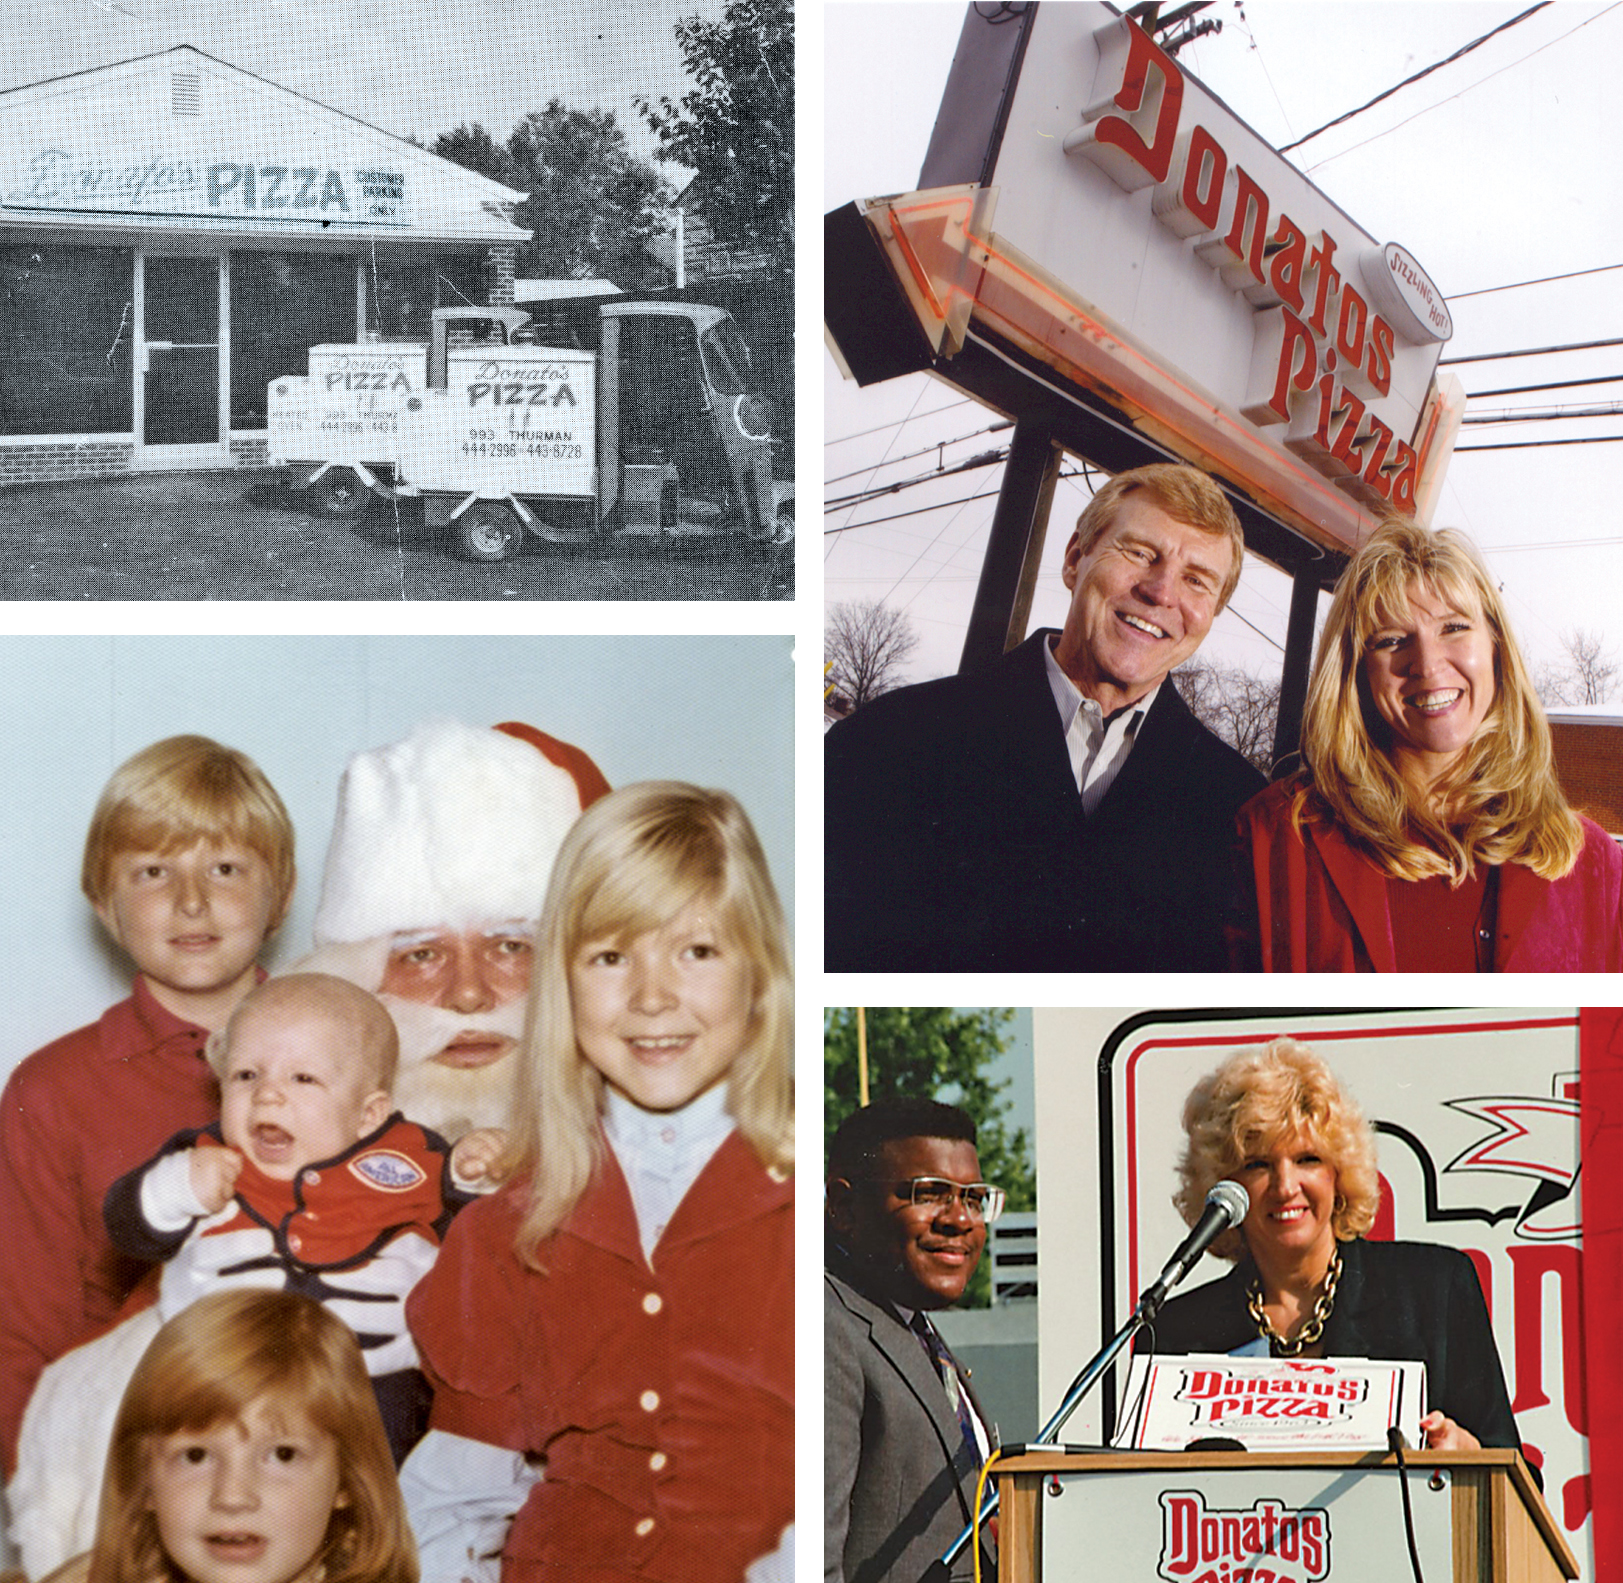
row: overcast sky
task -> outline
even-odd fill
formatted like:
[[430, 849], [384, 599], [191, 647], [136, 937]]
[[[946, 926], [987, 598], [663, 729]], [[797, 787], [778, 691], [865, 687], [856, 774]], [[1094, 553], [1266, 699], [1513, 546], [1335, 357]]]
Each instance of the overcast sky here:
[[0, 88], [9, 88], [186, 44], [387, 130], [426, 141], [465, 122], [480, 121], [501, 140], [524, 115], [557, 94], [572, 108], [613, 110], [636, 153], [650, 158], [657, 144], [632, 106], [633, 94], [679, 97], [689, 86], [672, 26], [679, 16], [720, 17], [726, 0], [54, 0], [0, 0]]
[[[1368, 232], [1404, 244], [1449, 298], [1456, 331], [1444, 357], [1623, 337], [1623, 269], [1507, 292], [1490, 288], [1623, 262], [1623, 201], [1612, 132], [1623, 48], [1623, 6], [1563, 0], [1350, 122], [1287, 155]], [[1519, 636], [1535, 661], [1559, 659], [1562, 634], [1579, 627], [1601, 632], [1623, 654], [1623, 514], [1615, 481], [1623, 444], [1585, 444], [1455, 456], [1434, 522], [1463, 529], [1480, 545], [1504, 588]], [[1524, 4], [1220, 1], [1201, 13], [1224, 27], [1180, 52], [1179, 63], [1275, 147], [1304, 135], [1518, 14]], [[826, 11], [825, 205], [914, 189], [965, 9], [962, 5], [833, 4]], [[995, 499], [825, 536], [826, 598], [884, 598], [906, 609], [921, 639], [913, 680], [955, 669]], [[918, 475], [934, 465], [936, 452], [874, 472], [875, 464], [973, 433], [994, 418], [924, 375], [859, 390], [841, 379], [825, 351], [825, 476], [829, 495]], [[1256, 670], [1277, 669], [1288, 611], [1289, 581], [1251, 560], [1232, 607], [1215, 624], [1206, 653]], [[1595, 351], [1463, 365], [1455, 371], [1468, 392], [1619, 373], [1623, 346]], [[1059, 485], [1032, 624], [1060, 625], [1065, 615], [1058, 556], [1088, 494], [1079, 482]], [[922, 486], [825, 519], [825, 529], [995, 490], [1001, 468]], [[1466, 425], [1459, 444], [1623, 434], [1623, 415], [1488, 428]], [[1472, 403], [1467, 413], [1623, 402], [1620, 382]], [[972, 438], [944, 451], [948, 463], [1007, 441], [1007, 434]], [[948, 408], [936, 419], [900, 419]]]

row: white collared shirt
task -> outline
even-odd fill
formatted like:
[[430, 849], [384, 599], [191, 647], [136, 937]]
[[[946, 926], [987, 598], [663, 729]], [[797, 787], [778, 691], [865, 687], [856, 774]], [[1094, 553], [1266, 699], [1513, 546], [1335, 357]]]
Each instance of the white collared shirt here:
[[1132, 704], [1119, 709], [1107, 719], [1097, 703], [1083, 696], [1060, 666], [1053, 652], [1054, 638], [1042, 645], [1049, 684], [1064, 729], [1069, 759], [1086, 814], [1090, 817], [1123, 767], [1143, 721], [1165, 680]]
[[682, 1108], [667, 1113], [643, 1110], [613, 1088], [608, 1089], [603, 1128], [630, 1188], [644, 1254], [652, 1265], [653, 1251], [681, 1201], [736, 1124], [726, 1109], [727, 1084], [717, 1083]]

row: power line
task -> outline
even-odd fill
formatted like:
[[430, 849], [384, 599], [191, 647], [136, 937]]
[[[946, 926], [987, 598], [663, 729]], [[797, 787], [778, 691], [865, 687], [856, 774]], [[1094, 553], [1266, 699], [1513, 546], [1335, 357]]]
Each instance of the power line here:
[[1556, 421], [1563, 421], [1602, 416], [1613, 416], [1623, 414], [1623, 404], [1607, 403], [1601, 405], [1577, 408], [1537, 411], [1530, 409], [1508, 409], [1502, 412], [1465, 416], [1462, 423], [1475, 425]]
[[1467, 298], [1560, 281], [1623, 269], [1623, 263], [1571, 271], [1561, 274], [1472, 291], [1449, 294], [1447, 301], [1452, 303]]
[[1600, 436], [1537, 441], [1499, 442], [1455, 447], [1454, 455], [1466, 452], [1570, 445], [1594, 443], [1611, 443], [1623, 441], [1623, 435], [1615, 436]]
[[825, 536], [831, 536], [864, 527], [875, 525], [929, 512], [941, 510], [983, 499], [995, 497], [999, 493], [999, 489], [992, 489], [953, 501], [942, 502], [931, 506], [893, 514], [888, 516], [825, 529]]
[[1311, 175], [1345, 156], [1393, 134], [1402, 128], [1444, 106], [1453, 103], [1488, 82], [1563, 42], [1574, 34], [1617, 9], [1622, 0], [1615, 0], [1605, 10], [1589, 18], [1528, 53], [1491, 72], [1486, 76], [1441, 100], [1416, 111], [1403, 120], [1308, 167], [1307, 174]]
[[1439, 359], [1439, 366], [1451, 366], [1464, 363], [1494, 360], [1623, 346], [1623, 337], [1582, 343], [1572, 343], [1507, 351], [1459, 356]]
[[1510, 387], [1504, 387], [1492, 390], [1467, 393], [1467, 400], [1472, 401], [1513, 394], [1534, 393], [1550, 390], [1557, 390], [1612, 383], [1623, 381], [1623, 374]]
[[904, 426], [910, 422], [922, 420], [972, 403], [971, 399], [967, 397], [921, 414], [911, 412], [903, 419], [891, 421], [853, 434], [825, 440], [825, 447], [880, 433], [888, 429]]
[[1014, 427], [1013, 420], [1003, 420], [965, 435], [942, 441], [917, 451], [890, 458], [878, 463], [867, 464], [849, 473], [825, 479], [825, 486], [870, 472], [880, 466], [894, 465], [936, 452], [941, 452], [946, 446], [953, 445], [987, 434]]
[[1280, 147], [1277, 152], [1284, 154], [1327, 131], [1350, 120], [1432, 73], [1470, 53], [1497, 35], [1517, 25], [1548, 5], [1551, 0], [1542, 1], [1457, 50], [1452, 54], [1412, 75], [1358, 107], [1345, 113], [1293, 142]]
[[840, 497], [825, 502], [825, 516], [841, 509], [853, 508], [874, 499], [959, 473], [1001, 463], [1008, 457], [1007, 448], [979, 454], [953, 466], [939, 469], [932, 473]]

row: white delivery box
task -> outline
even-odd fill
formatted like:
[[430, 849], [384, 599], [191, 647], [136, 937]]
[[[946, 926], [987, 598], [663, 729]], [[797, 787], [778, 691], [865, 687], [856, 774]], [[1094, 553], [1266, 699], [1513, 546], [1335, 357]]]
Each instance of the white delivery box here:
[[270, 382], [267, 391], [267, 426], [268, 462], [274, 467], [311, 456], [309, 380], [304, 376], [283, 376]]
[[424, 391], [420, 405], [405, 415], [399, 464], [400, 477], [418, 490], [498, 498], [504, 495], [593, 498], [596, 493], [596, 358], [588, 351], [522, 346], [497, 348], [456, 348], [447, 353], [447, 389]]
[[290, 460], [353, 462], [374, 465], [397, 463], [401, 421], [407, 399], [426, 388], [427, 345], [373, 343], [352, 345], [324, 344], [310, 348], [303, 451], [288, 454]]

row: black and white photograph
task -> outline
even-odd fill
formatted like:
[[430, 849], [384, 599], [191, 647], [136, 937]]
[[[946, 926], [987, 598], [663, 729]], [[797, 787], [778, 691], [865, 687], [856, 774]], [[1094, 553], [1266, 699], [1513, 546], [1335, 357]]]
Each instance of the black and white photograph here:
[[12, 599], [779, 600], [793, 599], [794, 32], [789, 0], [604, 5], [271, 0], [76, 0], [53, 14], [10, 0], [0, 10], [0, 274], [6, 291], [0, 329], [0, 596]]

